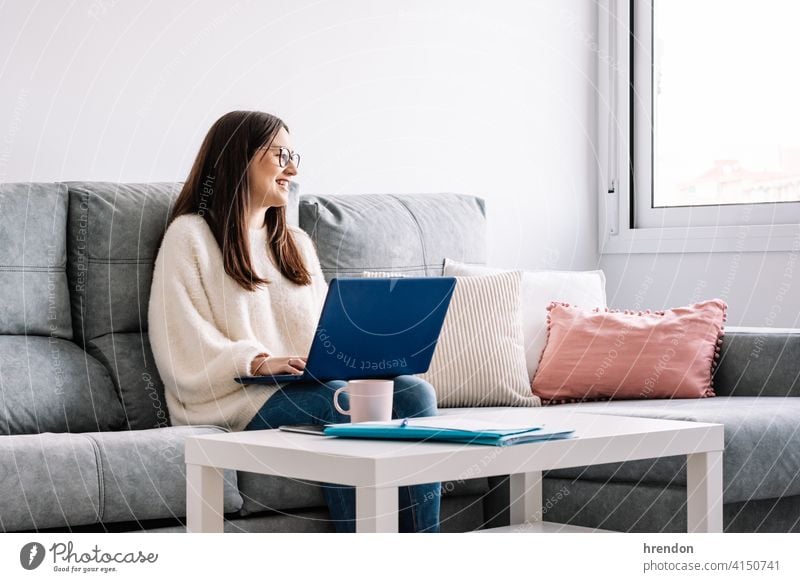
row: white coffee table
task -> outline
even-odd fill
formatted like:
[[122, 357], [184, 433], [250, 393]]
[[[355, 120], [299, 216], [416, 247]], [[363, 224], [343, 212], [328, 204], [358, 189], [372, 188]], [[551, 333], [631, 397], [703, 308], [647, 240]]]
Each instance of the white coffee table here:
[[273, 430], [239, 432], [189, 437], [184, 445], [187, 468], [187, 532], [223, 532], [223, 468], [356, 487], [356, 528], [358, 532], [396, 532], [398, 528], [398, 486], [500, 475], [510, 475], [510, 527], [504, 531], [587, 531], [587, 528], [565, 526], [542, 521], [542, 471], [555, 469], [687, 454], [688, 532], [722, 532], [723, 452], [723, 425], [560, 411], [552, 408], [516, 409], [475, 410], [459, 416], [488, 418], [510, 422], [541, 422], [552, 425], [569, 425], [577, 430], [573, 439], [501, 447], [425, 442], [333, 438]]

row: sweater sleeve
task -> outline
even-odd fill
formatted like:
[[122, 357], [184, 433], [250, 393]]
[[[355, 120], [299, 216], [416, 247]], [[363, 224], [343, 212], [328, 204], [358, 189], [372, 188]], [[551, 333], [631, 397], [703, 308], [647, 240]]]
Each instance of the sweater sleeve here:
[[231, 340], [215, 324], [208, 297], [205, 291], [197, 256], [205, 252], [191, 236], [186, 236], [185, 228], [168, 229], [155, 262], [148, 316], [148, 333], [157, 367], [163, 379], [175, 388], [177, 398], [186, 405], [210, 403], [244, 388], [233, 377], [250, 375], [252, 361], [259, 353], [270, 353], [260, 342], [253, 340]]

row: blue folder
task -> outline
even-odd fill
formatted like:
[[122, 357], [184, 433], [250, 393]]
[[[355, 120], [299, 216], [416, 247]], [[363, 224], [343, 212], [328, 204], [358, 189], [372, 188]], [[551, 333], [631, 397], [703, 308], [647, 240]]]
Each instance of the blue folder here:
[[454, 442], [466, 444], [475, 444], [501, 446], [568, 438], [572, 437], [575, 430], [567, 427], [549, 427], [544, 425], [512, 426], [495, 423], [479, 422], [452, 418], [427, 417], [378, 422], [344, 423], [326, 425], [323, 433], [328, 436], [355, 438]]

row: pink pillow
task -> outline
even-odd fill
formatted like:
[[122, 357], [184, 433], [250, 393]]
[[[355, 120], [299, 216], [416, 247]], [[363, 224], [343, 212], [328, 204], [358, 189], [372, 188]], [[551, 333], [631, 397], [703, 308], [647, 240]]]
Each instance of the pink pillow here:
[[659, 398], [692, 398], [714, 396], [712, 374], [718, 358], [727, 308], [726, 303], [717, 298], [684, 307], [652, 312], [585, 309], [554, 301], [548, 306], [547, 343], [532, 383], [532, 392], [541, 398], [543, 404], [592, 400]]

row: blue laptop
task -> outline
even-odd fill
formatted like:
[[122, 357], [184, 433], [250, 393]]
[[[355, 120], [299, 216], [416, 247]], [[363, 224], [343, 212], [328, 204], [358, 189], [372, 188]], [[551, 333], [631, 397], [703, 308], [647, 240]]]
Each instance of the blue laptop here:
[[335, 278], [330, 281], [327, 294], [303, 374], [284, 374], [268, 376], [237, 376], [236, 381], [243, 384], [279, 384], [304, 381], [346, 380], [368, 378], [390, 378], [398, 375], [424, 373], [428, 370], [456, 283], [455, 277], [401, 277], [397, 278]]

